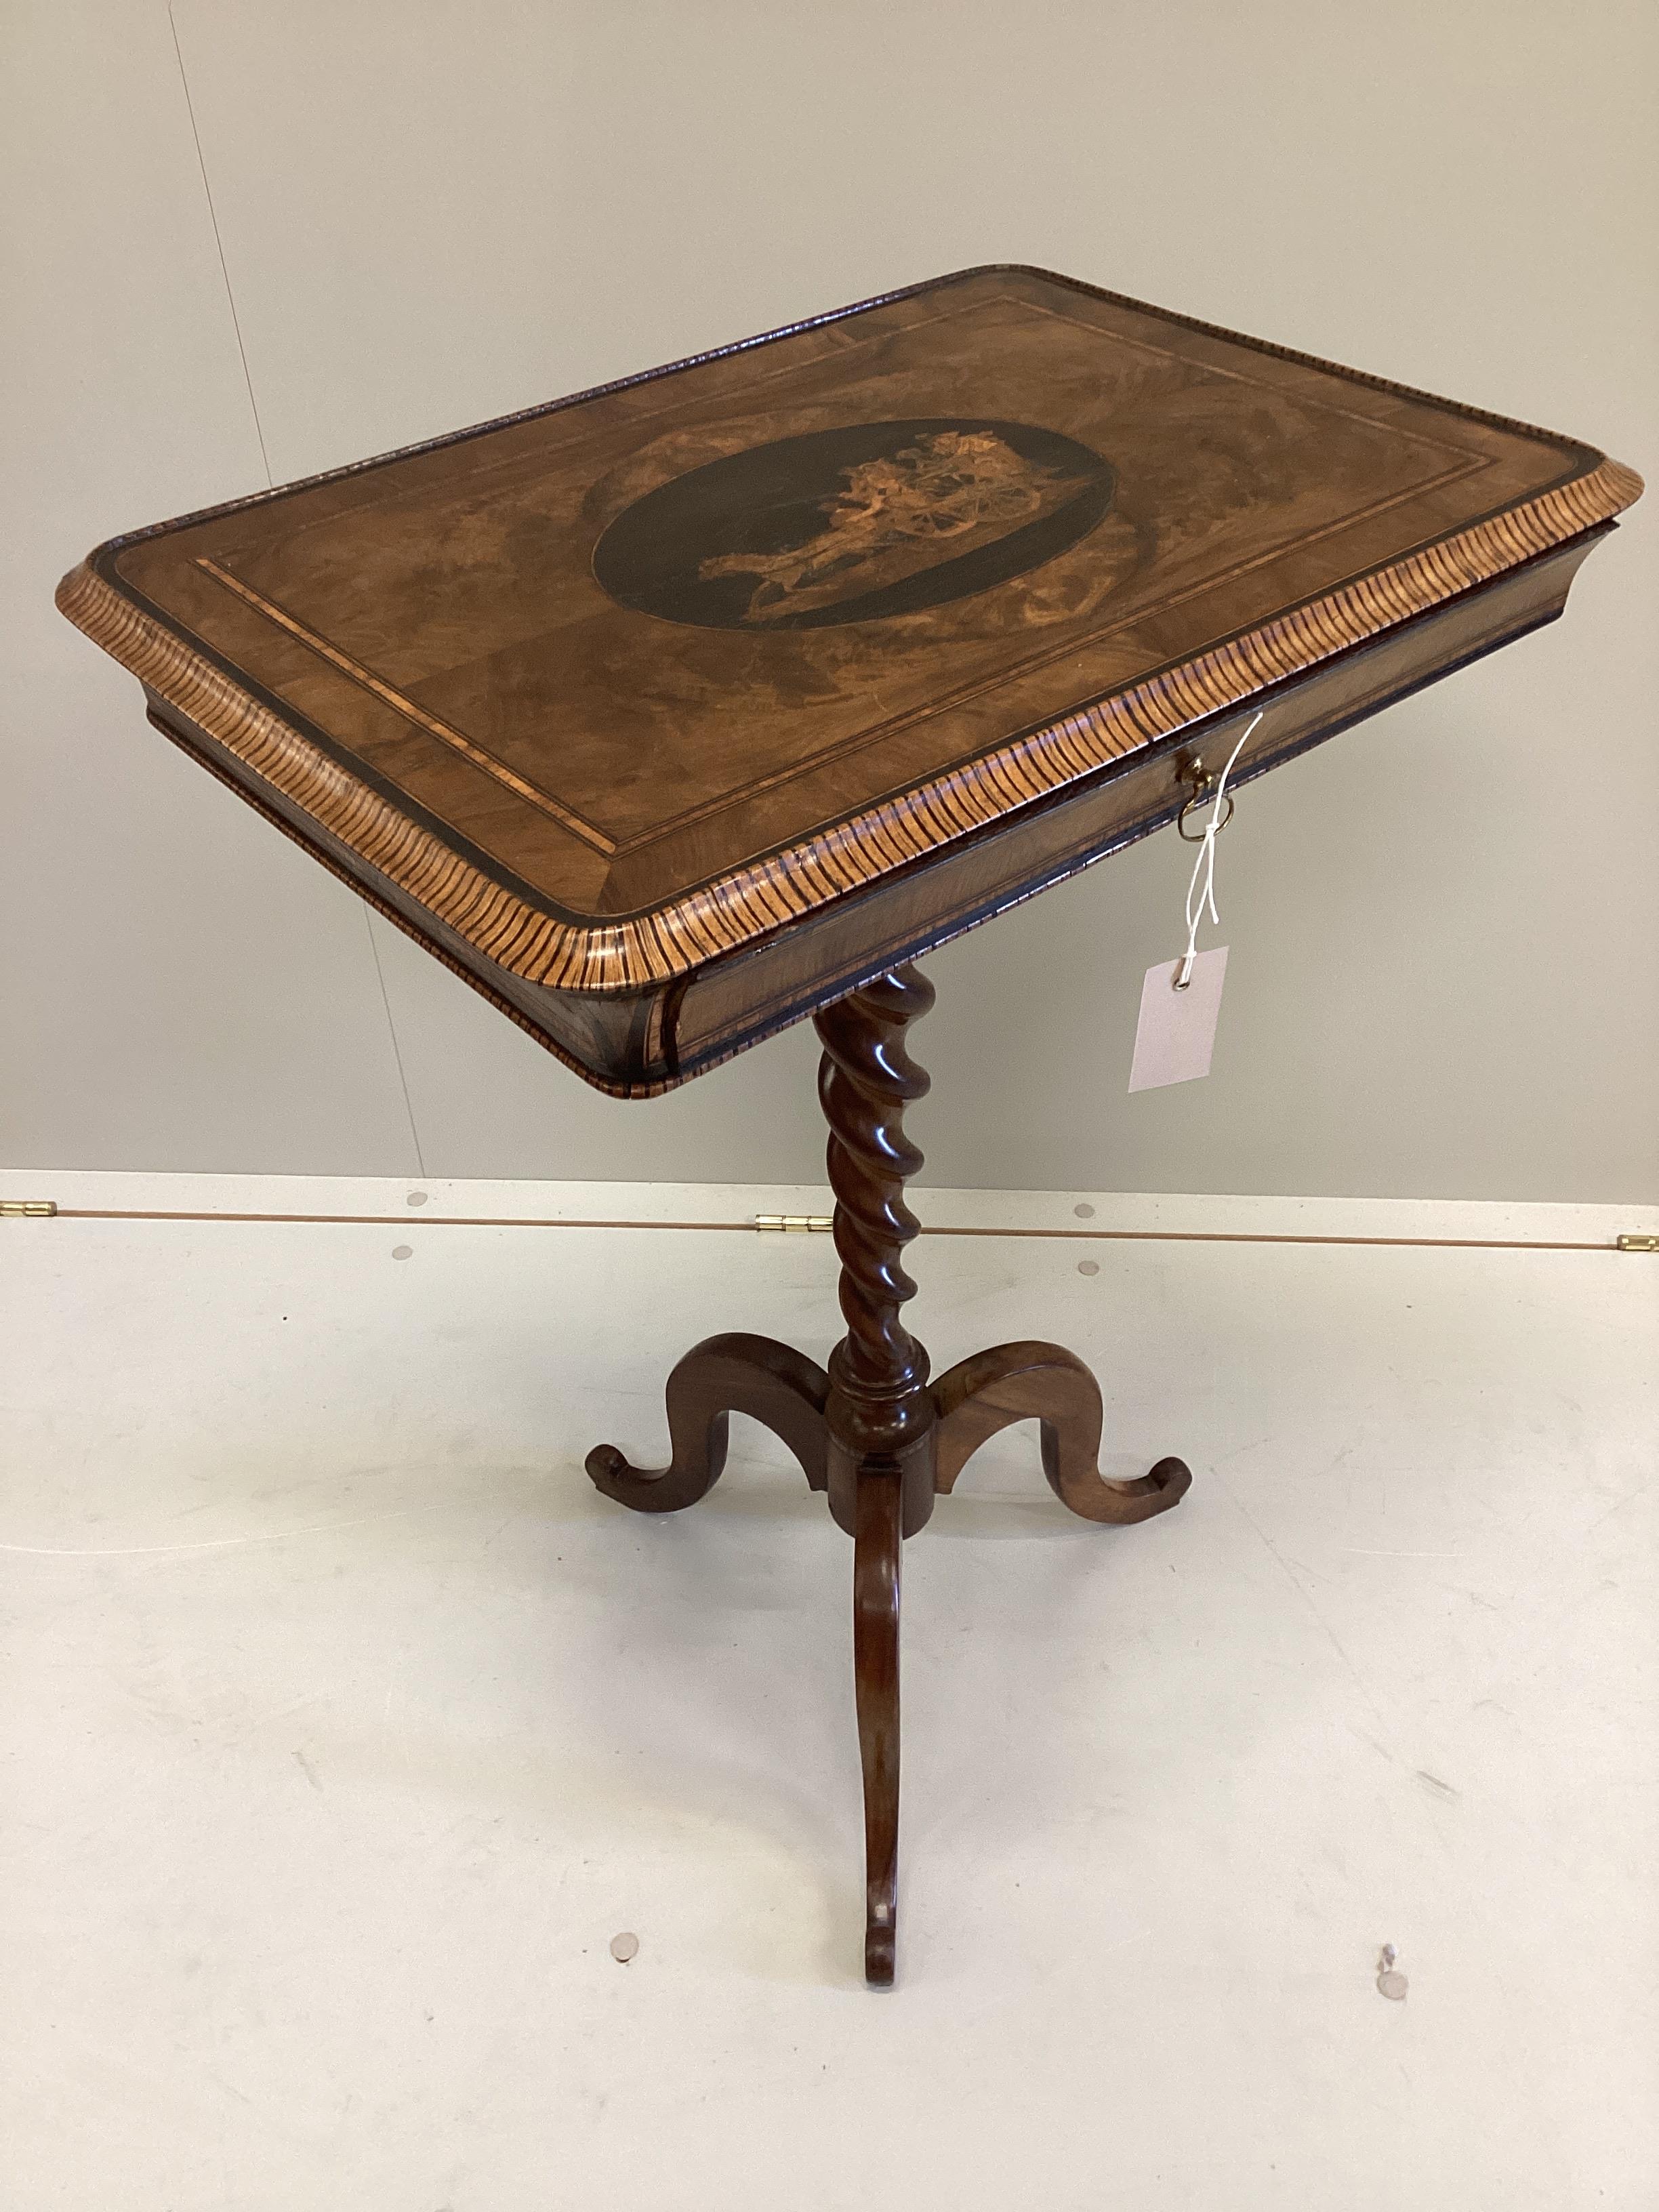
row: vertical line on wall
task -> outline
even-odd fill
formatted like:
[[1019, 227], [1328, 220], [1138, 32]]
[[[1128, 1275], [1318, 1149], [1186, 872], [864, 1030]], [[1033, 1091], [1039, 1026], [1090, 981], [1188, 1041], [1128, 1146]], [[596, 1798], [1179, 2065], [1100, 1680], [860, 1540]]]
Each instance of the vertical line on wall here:
[[420, 1177], [424, 1179], [427, 1174], [416, 1120], [415, 1115], [376, 939], [373, 910], [365, 903], [362, 908], [368, 937], [377, 978], [386, 1017], [389, 1035], [402, 1092]]
[[254, 425], [268, 484], [274, 489], [274, 480], [259, 416], [210, 182], [172, 3], [169, 0], [168, 19], [202, 179]]
[[[274, 488], [274, 480], [234, 293], [173, 9], [173, 0], [168, 0], [168, 21], [207, 204], [250, 407], [268, 485]], [[372, 912], [366, 904], [362, 908], [411, 1139], [418, 1174], [423, 1180], [428, 1173], [376, 939]]]

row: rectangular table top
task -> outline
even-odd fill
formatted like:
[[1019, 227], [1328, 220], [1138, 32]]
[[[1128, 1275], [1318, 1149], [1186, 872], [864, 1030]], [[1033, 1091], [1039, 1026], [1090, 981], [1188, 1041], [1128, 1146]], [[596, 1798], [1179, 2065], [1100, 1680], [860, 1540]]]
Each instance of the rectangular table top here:
[[[649, 995], [748, 951], [823, 909], [1603, 526], [1640, 492], [1639, 478], [1589, 447], [1024, 267], [972, 270], [428, 444], [107, 542], [63, 582], [63, 611], [144, 680], [161, 721], [525, 1018], [525, 992]], [[570, 1035], [548, 1041], [611, 1088], [660, 1088], [665, 1071], [625, 1082]]]

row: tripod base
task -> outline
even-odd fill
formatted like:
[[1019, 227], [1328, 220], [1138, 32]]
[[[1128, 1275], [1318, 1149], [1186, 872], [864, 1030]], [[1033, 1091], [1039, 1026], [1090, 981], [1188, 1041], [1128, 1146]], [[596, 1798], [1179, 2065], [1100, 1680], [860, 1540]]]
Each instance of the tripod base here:
[[864, 1779], [866, 1869], [866, 1975], [873, 1986], [891, 1984], [896, 1958], [899, 1770], [900, 1542], [927, 1520], [936, 1492], [947, 1492], [977, 1447], [1008, 1424], [1030, 1418], [1040, 1421], [1043, 1470], [1060, 1502], [1088, 1521], [1117, 1523], [1140, 1522], [1174, 1505], [1189, 1487], [1190, 1471], [1178, 1458], [1162, 1459], [1144, 1479], [1120, 1485], [1104, 1480], [1097, 1468], [1103, 1401], [1092, 1373], [1069, 1351], [1038, 1340], [1006, 1344], [961, 1362], [926, 1388], [915, 1437], [894, 1450], [852, 1449], [836, 1433], [830, 1376], [804, 1355], [769, 1338], [732, 1333], [706, 1339], [678, 1361], [665, 1386], [672, 1459], [662, 1471], [636, 1469], [613, 1445], [599, 1445], [586, 1458], [587, 1473], [603, 1494], [636, 1511], [678, 1511], [707, 1495], [724, 1468], [730, 1413], [742, 1412], [773, 1430], [795, 1455], [811, 1489], [826, 1492], [834, 1518], [854, 1536], [854, 1677]]

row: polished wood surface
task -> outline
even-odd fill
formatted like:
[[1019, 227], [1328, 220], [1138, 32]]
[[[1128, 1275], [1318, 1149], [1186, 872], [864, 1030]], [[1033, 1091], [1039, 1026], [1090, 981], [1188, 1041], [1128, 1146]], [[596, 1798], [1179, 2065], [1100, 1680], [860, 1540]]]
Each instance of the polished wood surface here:
[[826, 1166], [834, 1198], [834, 1236], [840, 1262], [839, 1298], [848, 1331], [829, 1358], [830, 1508], [854, 1536], [854, 1642], [855, 1698], [863, 1778], [866, 1838], [866, 1975], [873, 1985], [890, 1984], [896, 1971], [900, 1761], [899, 1633], [901, 1540], [924, 1524], [933, 1510], [935, 1406], [928, 1389], [929, 1358], [902, 1322], [902, 1309], [916, 1291], [902, 1261], [920, 1225], [903, 1200], [904, 1184], [922, 1165], [922, 1155], [903, 1133], [904, 1109], [927, 1092], [930, 1079], [908, 1052], [907, 1032], [934, 1004], [933, 986], [911, 965], [888, 973], [814, 1017], [823, 1051], [818, 1094], [829, 1127]]
[[[1170, 821], [1190, 792], [1193, 762], [1228, 757], [1252, 709], [1208, 719], [811, 910], [744, 951], [715, 957], [671, 986], [608, 993], [547, 990], [483, 957], [461, 935], [252, 772], [207, 732], [152, 696], [151, 718], [158, 728], [542, 1044], [596, 1086], [620, 1097], [648, 1097], [703, 1072], [889, 967], [930, 949]], [[1608, 524], [1261, 695], [1271, 707], [1229, 780], [1236, 787], [1375, 713], [1380, 707], [1558, 617], [1577, 567]]]
[[1109, 1482], [1100, 1474], [1097, 1462], [1104, 1419], [1099, 1385], [1085, 1364], [1063, 1347], [1042, 1341], [1018, 1341], [981, 1352], [947, 1370], [932, 1387], [939, 1424], [935, 1446], [935, 1487], [947, 1493], [975, 1450], [1000, 1430], [1024, 1419], [1039, 1419], [1043, 1471], [1057, 1498], [1083, 1519], [1121, 1525], [1140, 1522], [1178, 1502], [1190, 1485], [1190, 1472], [1181, 1460], [1166, 1457], [1145, 1477], [1126, 1483]]
[[704, 1498], [723, 1471], [727, 1449], [730, 1412], [741, 1412], [771, 1429], [793, 1451], [813, 1491], [827, 1489], [825, 1406], [830, 1383], [822, 1368], [791, 1347], [749, 1334], [731, 1332], [708, 1338], [684, 1356], [669, 1376], [665, 1395], [672, 1454], [670, 1467], [655, 1472], [634, 1468], [614, 1446], [599, 1444], [586, 1455], [586, 1471], [602, 1493], [635, 1510], [651, 1512], [677, 1511]]
[[829, 1129], [825, 1168], [835, 1200], [833, 1235], [841, 1264], [839, 1296], [847, 1333], [829, 1362], [830, 1428], [849, 1457], [904, 1452], [933, 1424], [927, 1354], [904, 1326], [901, 1309], [916, 1292], [902, 1258], [920, 1226], [903, 1198], [904, 1183], [922, 1166], [922, 1155], [903, 1132], [904, 1110], [927, 1092], [930, 1079], [907, 1051], [907, 1031], [934, 1004], [933, 988], [913, 965], [885, 974], [814, 1017], [822, 1047], [819, 1097]]
[[1043, 1342], [1010, 1343], [973, 1356], [930, 1383], [928, 1355], [902, 1319], [915, 1288], [902, 1261], [919, 1227], [902, 1195], [922, 1157], [902, 1127], [905, 1107], [927, 1093], [929, 1079], [908, 1051], [907, 1031], [933, 1004], [933, 989], [912, 965], [884, 974], [815, 1018], [824, 1048], [818, 1091], [829, 1127], [828, 1155], [845, 1334], [824, 1370], [787, 1346], [757, 1335], [729, 1334], [705, 1340], [677, 1364], [665, 1389], [672, 1459], [663, 1471], [639, 1470], [608, 1443], [589, 1452], [586, 1470], [602, 1493], [637, 1511], [678, 1511], [703, 1498], [722, 1471], [730, 1411], [748, 1413], [782, 1437], [854, 1542], [853, 1658], [866, 1812], [866, 1978], [881, 1987], [895, 1979], [898, 1924], [901, 1542], [924, 1525], [978, 1445], [1013, 1421], [1038, 1421], [1043, 1470], [1059, 1500], [1085, 1520], [1120, 1525], [1143, 1521], [1179, 1502], [1192, 1480], [1184, 1462], [1168, 1456], [1137, 1481], [1107, 1482], [1097, 1466], [1103, 1413], [1099, 1388], [1086, 1366], [1066, 1348]]
[[[1265, 700], [1264, 766], [1353, 713], [1302, 687], [1358, 651], [1487, 592], [1606, 525], [1640, 483], [1590, 448], [1028, 269], [972, 270], [411, 451], [106, 544], [64, 583], [64, 610], [144, 679], [156, 720], [592, 1080], [623, 1093], [661, 1090], [942, 938], [1091, 856], [1085, 832], [1036, 872], [981, 848], [1146, 764], [1158, 768], [1119, 839], [1157, 824], [1179, 746]], [[1464, 658], [1452, 627], [1415, 633], [1410, 663], [1362, 712]], [[929, 887], [902, 917], [884, 899], [917, 876]], [[976, 848], [979, 880], [930, 871]]]
[[854, 1689], [863, 1784], [866, 1850], [865, 1975], [872, 1987], [891, 1986], [896, 1971], [900, 1765], [900, 1604], [903, 1488], [902, 1474], [891, 1462], [874, 1462], [860, 1472], [856, 1492], [853, 1604]]

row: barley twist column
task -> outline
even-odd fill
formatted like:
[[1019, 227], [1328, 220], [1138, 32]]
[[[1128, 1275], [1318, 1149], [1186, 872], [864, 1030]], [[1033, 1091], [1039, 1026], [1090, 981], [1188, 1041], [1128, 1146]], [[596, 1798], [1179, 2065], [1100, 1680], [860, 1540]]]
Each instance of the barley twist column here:
[[832, 1513], [854, 1535], [854, 1639], [855, 1690], [864, 1780], [866, 1875], [866, 1973], [874, 1985], [890, 1985], [895, 1975], [899, 1788], [899, 1622], [901, 1539], [923, 1523], [933, 1508], [936, 1408], [927, 1389], [927, 1354], [903, 1326], [900, 1310], [915, 1289], [902, 1265], [903, 1251], [920, 1227], [903, 1200], [903, 1183], [921, 1164], [921, 1154], [902, 1133], [903, 1109], [927, 1091], [929, 1079], [906, 1052], [905, 1030], [933, 1004], [933, 988], [907, 964], [880, 976], [814, 1018], [823, 1048], [819, 1096], [829, 1124], [828, 1175], [836, 1198], [835, 1237], [841, 1263], [840, 1301], [848, 1331], [828, 1362], [829, 1495]]

